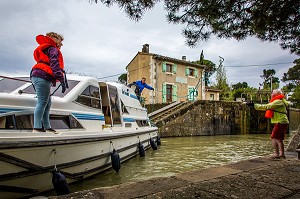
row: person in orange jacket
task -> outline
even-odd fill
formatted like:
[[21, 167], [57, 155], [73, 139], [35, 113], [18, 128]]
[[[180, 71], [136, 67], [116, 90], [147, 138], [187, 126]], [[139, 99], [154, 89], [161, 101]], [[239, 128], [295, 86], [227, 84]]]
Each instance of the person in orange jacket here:
[[51, 96], [50, 95], [51, 86], [55, 86], [57, 81], [59, 81], [62, 87], [62, 93], [64, 93], [66, 89], [67, 85], [65, 81], [64, 70], [64, 63], [62, 54], [60, 50], [61, 46], [63, 46], [62, 41], [64, 40], [63, 36], [54, 32], [50, 32], [45, 35], [37, 35], [36, 40], [39, 45], [34, 51], [34, 58], [37, 63], [33, 66], [31, 72], [30, 76], [37, 95], [37, 104], [35, 108], [34, 115], [34, 125], [33, 132], [49, 132], [56, 133], [56, 131], [51, 128], [50, 119]]

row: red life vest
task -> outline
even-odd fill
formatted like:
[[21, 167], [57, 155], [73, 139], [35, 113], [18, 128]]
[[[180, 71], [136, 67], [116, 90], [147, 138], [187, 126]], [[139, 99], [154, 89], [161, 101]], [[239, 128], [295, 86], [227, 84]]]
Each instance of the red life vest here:
[[56, 44], [50, 37], [42, 35], [38, 35], [36, 38], [36, 40], [39, 45], [34, 51], [34, 59], [36, 60], [37, 64], [34, 65], [32, 69], [32, 70], [37, 68], [42, 70], [54, 77], [54, 75], [50, 66], [50, 62], [49, 57], [42, 51], [45, 49], [52, 46], [53, 47], [54, 47], [58, 50], [59, 56], [58, 55], [59, 66], [62, 70], [63, 73], [64, 67], [64, 63], [62, 54], [59, 48], [58, 49]]
[[[274, 115], [274, 111], [270, 109], [267, 109], [265, 113], [265, 118], [272, 118]], [[284, 96], [285, 95], [282, 94], [278, 95], [274, 97], [270, 100], [270, 103], [276, 100], [280, 100], [284, 98]]]

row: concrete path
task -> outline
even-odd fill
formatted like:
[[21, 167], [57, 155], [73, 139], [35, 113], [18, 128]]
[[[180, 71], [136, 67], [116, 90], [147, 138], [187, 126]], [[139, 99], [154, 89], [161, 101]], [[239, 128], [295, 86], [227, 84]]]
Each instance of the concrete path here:
[[156, 199], [166, 198], [167, 199], [188, 199], [192, 198], [209, 199], [298, 199], [300, 198], [300, 160], [297, 159], [296, 153], [289, 153], [287, 159], [273, 160], [267, 157], [257, 158], [239, 162], [223, 166], [206, 169], [191, 171], [170, 177], [155, 178], [143, 181], [118, 185], [110, 187], [105, 187], [73, 193], [65, 196], [53, 197], [49, 197], [52, 199], [75, 199], [79, 198], [88, 199], [128, 199], [133, 198]]

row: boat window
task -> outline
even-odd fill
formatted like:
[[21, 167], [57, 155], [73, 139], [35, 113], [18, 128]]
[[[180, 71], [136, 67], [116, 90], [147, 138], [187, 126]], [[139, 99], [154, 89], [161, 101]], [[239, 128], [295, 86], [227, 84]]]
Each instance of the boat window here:
[[139, 127], [148, 126], [149, 126], [149, 124], [148, 120], [136, 120], [136, 122]]
[[130, 123], [125, 123], [125, 127], [131, 127], [133, 125]]
[[14, 129], [14, 120], [12, 115], [8, 116], [6, 116], [0, 117], [0, 129]]
[[[29, 115], [16, 115], [18, 116], [12, 115], [0, 117], [0, 130], [3, 129], [9, 129], [28, 130], [33, 128], [33, 115], [31, 114]], [[50, 119], [51, 127], [54, 129], [83, 129], [82, 125], [71, 115], [50, 115]]]
[[13, 91], [25, 84], [29, 82], [30, 82], [30, 80], [29, 78], [19, 77], [17, 78], [12, 78], [10, 79], [6, 78], [0, 79], [0, 92], [4, 92], [8, 93]]
[[117, 89], [115, 86], [109, 85], [108, 84], [109, 94], [109, 98], [111, 106], [111, 113], [112, 115], [113, 125], [117, 125], [121, 124], [121, 120], [120, 105]]
[[81, 124], [72, 116], [70, 114], [69, 118], [70, 124], [70, 128], [73, 129], [79, 129], [83, 128]]
[[[51, 91], [50, 92], [51, 94], [54, 93], [53, 96], [63, 97], [73, 89], [79, 82], [80, 81], [68, 80], [68, 84], [69, 88], [67, 89], [66, 89], [65, 93], [62, 93], [61, 91], [61, 87], [59, 88], [57, 87], [61, 85], [59, 84], [61, 83], [57, 82], [55, 87], [51, 87]], [[31, 85], [23, 90], [23, 93], [31, 94], [35, 94], [35, 91], [33, 86], [31, 83]], [[55, 90], [55, 94], [54, 92]]]
[[50, 119], [51, 127], [54, 129], [78, 129], [83, 128], [81, 124], [72, 116], [70, 115], [66, 116], [58, 115], [51, 115]]
[[32, 127], [33, 115], [22, 115], [14, 117], [16, 118], [16, 121], [17, 129], [32, 129]]
[[122, 114], [126, 113], [130, 113], [127, 111], [127, 109], [123, 102], [121, 100], [122, 113]]
[[89, 86], [79, 95], [75, 101], [87, 106], [98, 109], [101, 109], [100, 99], [100, 95], [99, 88], [94, 86]]

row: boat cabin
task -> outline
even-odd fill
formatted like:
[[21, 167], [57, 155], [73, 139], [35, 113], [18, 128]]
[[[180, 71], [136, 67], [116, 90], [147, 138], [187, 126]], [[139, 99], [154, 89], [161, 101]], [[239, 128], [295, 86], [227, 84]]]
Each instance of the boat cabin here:
[[[69, 88], [62, 94], [59, 82], [55, 87], [51, 87], [52, 101], [50, 119], [51, 125], [53, 129], [68, 130], [85, 130], [98, 131], [107, 127], [116, 127], [121, 128], [151, 126], [148, 118], [146, 109], [142, 107], [133, 90], [125, 85], [114, 82], [98, 82], [96, 78], [68, 75], [68, 82]], [[4, 78], [0, 79], [0, 130], [32, 130], [33, 126], [33, 114], [36, 103], [36, 96], [34, 88], [28, 77], [19, 77], [17, 78]]]

